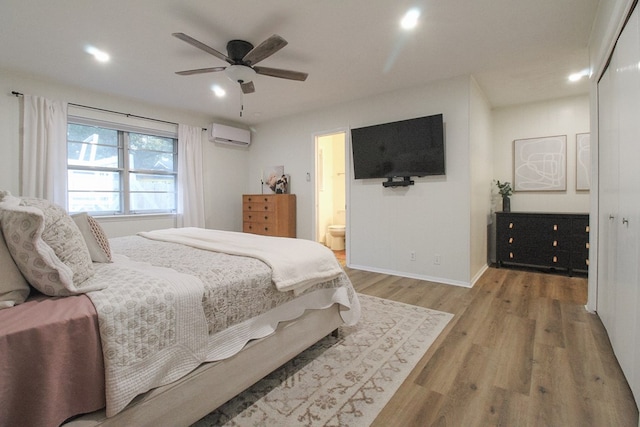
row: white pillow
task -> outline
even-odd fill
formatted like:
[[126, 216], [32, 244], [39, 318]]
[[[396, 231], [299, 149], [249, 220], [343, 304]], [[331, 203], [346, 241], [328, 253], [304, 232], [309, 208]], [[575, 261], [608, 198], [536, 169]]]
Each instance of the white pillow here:
[[7, 245], [15, 263], [29, 283], [44, 294], [52, 296], [64, 296], [83, 293], [99, 289], [95, 286], [81, 288], [79, 285], [94, 274], [93, 265], [87, 247], [78, 228], [63, 208], [42, 199], [18, 198], [6, 195], [0, 205], [2, 212], [2, 229]]
[[0, 309], [14, 306], [25, 301], [30, 292], [30, 287], [13, 260], [6, 245], [3, 235], [0, 229], [0, 271], [3, 271], [0, 275]]
[[91, 216], [85, 212], [71, 215], [71, 217], [78, 227], [83, 237], [89, 251], [92, 261], [102, 263], [108, 263], [112, 262], [110, 246], [107, 236], [100, 224]]

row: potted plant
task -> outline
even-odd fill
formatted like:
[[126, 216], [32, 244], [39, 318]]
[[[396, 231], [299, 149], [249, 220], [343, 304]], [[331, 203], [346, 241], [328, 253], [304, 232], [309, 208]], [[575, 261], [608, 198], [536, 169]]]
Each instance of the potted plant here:
[[502, 182], [502, 183], [498, 180], [495, 181], [497, 188], [498, 186], [498, 191], [502, 198], [503, 204], [503, 212], [510, 212], [510, 198], [508, 198], [512, 195], [513, 191], [510, 182]]

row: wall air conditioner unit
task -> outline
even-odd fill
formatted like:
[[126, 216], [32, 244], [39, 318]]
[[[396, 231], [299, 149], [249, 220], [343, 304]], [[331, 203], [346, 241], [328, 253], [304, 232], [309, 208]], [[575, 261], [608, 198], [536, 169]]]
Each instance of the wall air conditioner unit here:
[[249, 130], [237, 128], [219, 124], [213, 123], [209, 126], [208, 135], [209, 141], [247, 147], [250, 143], [250, 137], [251, 135]]

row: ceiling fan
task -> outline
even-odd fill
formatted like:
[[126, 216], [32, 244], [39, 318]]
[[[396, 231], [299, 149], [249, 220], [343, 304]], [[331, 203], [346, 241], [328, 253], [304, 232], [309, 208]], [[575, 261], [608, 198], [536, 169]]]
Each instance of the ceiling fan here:
[[228, 78], [240, 84], [243, 93], [247, 94], [255, 92], [253, 81], [254, 75], [258, 74], [292, 80], [305, 81], [308, 76], [307, 73], [282, 69], [265, 67], [255, 65], [278, 51], [287, 45], [287, 41], [278, 35], [273, 35], [255, 47], [251, 43], [241, 40], [232, 40], [227, 43], [227, 55], [226, 55], [183, 33], [172, 33], [173, 36], [230, 64], [229, 66], [213, 67], [175, 72], [179, 75], [189, 75], [213, 72], [224, 71]]

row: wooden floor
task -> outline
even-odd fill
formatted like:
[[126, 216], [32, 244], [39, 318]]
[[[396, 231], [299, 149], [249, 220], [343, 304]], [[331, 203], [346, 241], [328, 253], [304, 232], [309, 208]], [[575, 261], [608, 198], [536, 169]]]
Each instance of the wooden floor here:
[[345, 268], [357, 291], [361, 293], [453, 313], [454, 318], [432, 346], [375, 421], [374, 426], [595, 426], [638, 427], [638, 410], [612, 350], [605, 331], [597, 316], [586, 311], [587, 280], [537, 272], [490, 268], [472, 289], [355, 270]]

